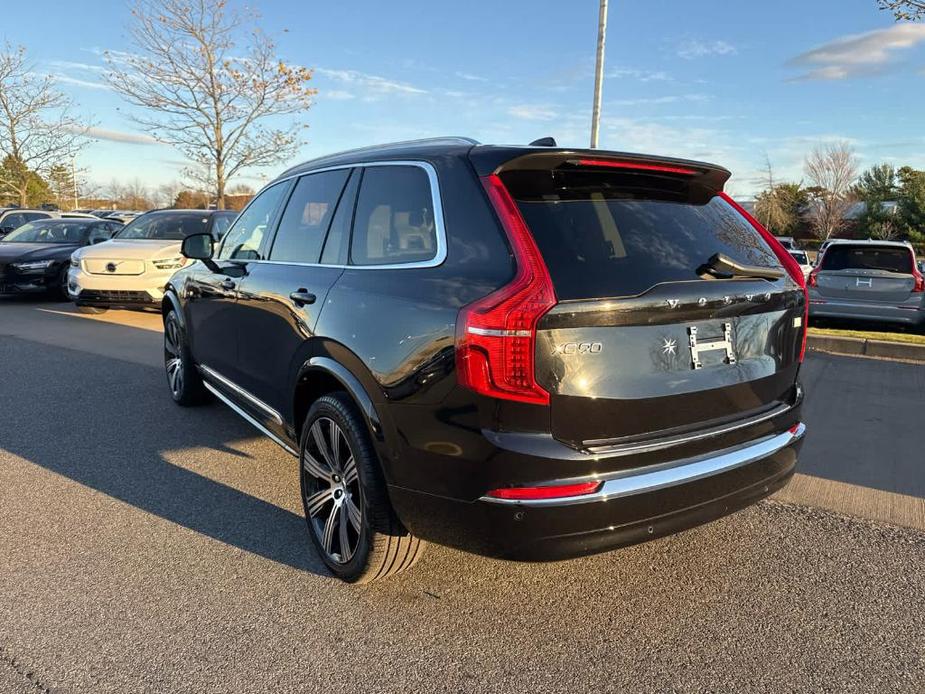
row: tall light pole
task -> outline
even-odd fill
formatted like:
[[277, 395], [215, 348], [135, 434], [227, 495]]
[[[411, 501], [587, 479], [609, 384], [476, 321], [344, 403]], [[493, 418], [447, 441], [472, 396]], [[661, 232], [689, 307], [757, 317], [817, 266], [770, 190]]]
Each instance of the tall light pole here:
[[595, 76], [590, 145], [591, 148], [598, 148], [599, 127], [601, 104], [604, 61], [607, 15], [607, 0], [600, 0], [599, 23]]

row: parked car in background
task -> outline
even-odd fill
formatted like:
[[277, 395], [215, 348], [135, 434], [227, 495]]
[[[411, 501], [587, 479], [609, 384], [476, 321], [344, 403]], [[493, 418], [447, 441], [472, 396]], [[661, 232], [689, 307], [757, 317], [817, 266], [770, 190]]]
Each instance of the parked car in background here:
[[914, 250], [909, 243], [867, 240], [833, 240], [829, 244], [819, 263], [809, 276], [810, 318], [835, 318], [879, 321], [916, 326], [925, 326], [925, 278], [916, 261]]
[[782, 488], [794, 471], [803, 433], [798, 375], [805, 347], [805, 291], [801, 269], [775, 239], [722, 192], [730, 172], [706, 163], [593, 150], [481, 145], [458, 137], [362, 149], [309, 162], [284, 173], [249, 202], [219, 245], [208, 233], [187, 236], [183, 254], [203, 261], [184, 266], [169, 280], [164, 300], [166, 378], [174, 401], [187, 406], [214, 394], [300, 460], [301, 489], [309, 536], [329, 569], [346, 581], [371, 581], [413, 565], [424, 539], [510, 560], [553, 560], [604, 551], [674, 533], [742, 508]]
[[775, 239], [786, 249], [789, 250], [793, 250], [797, 249], [797, 245], [793, 237], [779, 236]]
[[174, 272], [190, 262], [180, 254], [180, 246], [183, 239], [191, 234], [204, 233], [214, 234], [216, 240], [220, 238], [237, 215], [231, 211], [178, 210], [168, 209], [146, 213], [132, 220], [110, 241], [101, 245], [79, 250], [72, 255], [68, 283], [69, 296], [83, 312], [98, 313], [112, 307], [129, 308], [159, 307], [167, 281]]
[[45, 219], [28, 222], [7, 235], [0, 243], [0, 294], [51, 293], [67, 300], [67, 277], [71, 254], [79, 248], [107, 240], [123, 226], [117, 222], [90, 217], [89, 219]]
[[813, 270], [813, 266], [810, 262], [806, 251], [790, 249], [788, 252], [796, 261], [799, 264], [805, 278], [808, 278], [809, 273]]
[[55, 216], [53, 212], [36, 209], [10, 208], [0, 208], [0, 241], [8, 234], [28, 222], [41, 219], [49, 219]]

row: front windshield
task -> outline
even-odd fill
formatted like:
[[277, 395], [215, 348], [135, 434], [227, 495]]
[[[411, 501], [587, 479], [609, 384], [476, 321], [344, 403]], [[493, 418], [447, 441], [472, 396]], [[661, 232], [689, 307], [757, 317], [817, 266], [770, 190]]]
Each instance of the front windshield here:
[[38, 243], [61, 244], [81, 244], [87, 241], [93, 221], [89, 222], [82, 220], [65, 221], [59, 220], [41, 220], [27, 223], [7, 235], [2, 241], [9, 243]]
[[186, 212], [184, 213], [162, 213], [143, 215], [133, 220], [114, 237], [120, 240], [182, 240], [186, 237], [195, 234], [207, 232], [208, 214], [195, 214]]

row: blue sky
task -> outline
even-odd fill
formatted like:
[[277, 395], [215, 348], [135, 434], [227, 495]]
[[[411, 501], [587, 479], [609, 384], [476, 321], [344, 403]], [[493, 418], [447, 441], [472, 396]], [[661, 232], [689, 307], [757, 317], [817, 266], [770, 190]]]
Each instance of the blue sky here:
[[[871, 0], [780, 0], [769, 2], [612, 1], [609, 16], [601, 143], [603, 148], [697, 158], [721, 163], [734, 171], [729, 190], [744, 197], [754, 191], [767, 153], [779, 178], [801, 179], [803, 158], [814, 145], [837, 139], [849, 140], [864, 166], [886, 160], [925, 168], [925, 25], [898, 25]], [[259, 4], [261, 26], [278, 40], [280, 55], [287, 61], [315, 68], [316, 105], [299, 118], [310, 126], [298, 160], [367, 144], [445, 134], [468, 135], [484, 142], [523, 143], [548, 134], [567, 146], [588, 146], [598, 2], [594, 0], [426, 2], [267, 0]], [[25, 45], [40, 70], [56, 74], [82, 114], [96, 123], [95, 139], [78, 161], [98, 184], [139, 179], [151, 186], [180, 178], [183, 157], [139, 132], [127, 117], [127, 106], [102, 84], [102, 50], [132, 51], [125, 28], [130, 15], [125, 0], [94, 0], [92, 15], [81, 1], [51, 8], [43, 1], [10, 3], [5, 9], [0, 38]], [[255, 186], [285, 168], [248, 173], [242, 181]]]

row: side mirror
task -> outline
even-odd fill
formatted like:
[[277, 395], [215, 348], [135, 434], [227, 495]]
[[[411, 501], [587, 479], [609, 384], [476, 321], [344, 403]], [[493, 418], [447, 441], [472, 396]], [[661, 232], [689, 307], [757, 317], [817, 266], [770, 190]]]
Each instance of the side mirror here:
[[201, 233], [188, 236], [182, 241], [181, 251], [182, 255], [190, 259], [199, 260], [210, 260], [213, 255], [213, 237], [207, 233]]

